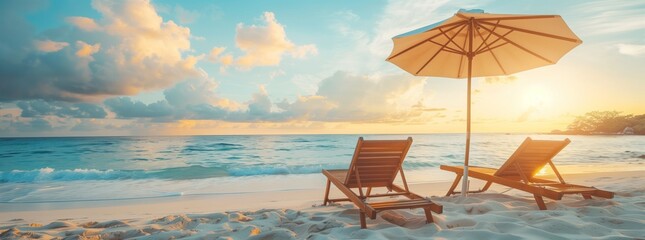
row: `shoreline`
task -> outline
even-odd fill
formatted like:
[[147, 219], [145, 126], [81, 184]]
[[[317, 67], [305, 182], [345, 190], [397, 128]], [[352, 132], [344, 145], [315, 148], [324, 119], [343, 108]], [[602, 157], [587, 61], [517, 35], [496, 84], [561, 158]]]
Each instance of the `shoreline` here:
[[[4, 226], [17, 218], [26, 221], [47, 222], [59, 219], [89, 219], [100, 215], [99, 219], [107, 219], [111, 216], [119, 218], [139, 218], [144, 216], [189, 213], [253, 210], [269, 208], [292, 208], [301, 209], [305, 207], [315, 205], [322, 200], [325, 178], [321, 176], [311, 174], [300, 176], [299, 182], [306, 178], [310, 183], [301, 188], [266, 190], [264, 186], [253, 186], [245, 191], [225, 193], [198, 194], [134, 199], [52, 202], [32, 203], [0, 203], [0, 226]], [[411, 190], [423, 196], [443, 196], [454, 178], [454, 174], [444, 171], [440, 171], [444, 177], [442, 181], [427, 181], [421, 182], [409, 181]], [[635, 170], [631, 171], [579, 173], [569, 174], [563, 172], [563, 177], [569, 182], [577, 183], [581, 181], [595, 186], [593, 179], [645, 176], [645, 170]], [[476, 189], [480, 187], [481, 181], [473, 179], [471, 188]], [[494, 184], [491, 191], [498, 191], [505, 188]], [[405, 175], [412, 179], [421, 172]], [[169, 210], [178, 206], [185, 206], [178, 210]], [[214, 206], [208, 203], [216, 201], [218, 204]], [[310, 184], [313, 182], [319, 182], [319, 184]], [[552, 177], [552, 175], [543, 175], [547, 177]], [[453, 176], [448, 179], [444, 176]]]
[[[21, 182], [6, 182], [3, 187], [12, 191], [21, 191], [29, 193], [22, 196], [10, 197], [21, 192], [7, 192], [5, 198], [0, 197], [0, 213], [10, 209], [23, 209], [34, 206], [46, 210], [45, 206], [54, 207], [70, 205], [121, 205], [120, 202], [137, 201], [153, 201], [177, 198], [204, 197], [222, 195], [229, 195], [259, 192], [287, 191], [305, 189], [319, 189], [325, 180], [323, 174], [317, 173], [254, 175], [246, 176], [228, 176], [208, 178], [182, 179], [147, 178], [139, 179], [87, 180], [76, 180]], [[645, 161], [635, 163], [596, 164], [582, 165], [558, 165], [560, 172], [567, 174], [626, 172], [633, 171], [645, 171]], [[406, 178], [410, 184], [450, 182], [454, 177], [453, 173], [440, 170], [438, 166], [406, 170]], [[537, 175], [548, 177], [554, 173], [547, 167]]]
[[[557, 201], [545, 199], [548, 211], [539, 211], [531, 194], [494, 184], [487, 193], [471, 194], [467, 199], [456, 196], [444, 197], [453, 178], [438, 182], [424, 182], [410, 183], [411, 191], [430, 198], [445, 207], [443, 214], [433, 214], [435, 223], [426, 224], [423, 209], [383, 211], [374, 220], [368, 219], [368, 229], [360, 229], [357, 209], [353, 204], [344, 202], [321, 207], [324, 191], [324, 178], [315, 178], [320, 183], [311, 188], [284, 190], [262, 190], [263, 185], [239, 194], [181, 196], [164, 198], [95, 202], [91, 204], [65, 203], [47, 203], [43, 209], [34, 209], [35, 204], [16, 204], [0, 203], [0, 238], [14, 239], [27, 238], [128, 238], [163, 239], [187, 237], [203, 239], [329, 239], [365, 238], [370, 239], [406, 238], [411, 239], [437, 238], [454, 239], [480, 239], [515, 238], [534, 239], [645, 238], [645, 223], [642, 219], [645, 214], [645, 188], [642, 184], [645, 179], [645, 170], [563, 174], [564, 179], [571, 183], [592, 186], [617, 193], [613, 199], [597, 198], [586, 200], [579, 196], [567, 196]], [[474, 179], [471, 183], [471, 189], [480, 188], [485, 183]], [[331, 197], [341, 197], [340, 191], [332, 187]], [[19, 210], [14, 209], [17, 205], [32, 207]]]

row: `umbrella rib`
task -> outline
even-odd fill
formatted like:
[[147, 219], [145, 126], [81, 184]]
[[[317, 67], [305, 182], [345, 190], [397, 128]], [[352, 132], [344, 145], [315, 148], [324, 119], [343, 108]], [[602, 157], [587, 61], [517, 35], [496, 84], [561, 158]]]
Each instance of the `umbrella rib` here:
[[[438, 30], [447, 38], [449, 38], [449, 42], [453, 43], [455, 46], [459, 47], [462, 52], [462, 54], [466, 52], [466, 50], [462, 48], [456, 43], [454, 42], [452, 38], [451, 38], [441, 29]], [[446, 45], [445, 47], [448, 48], [452, 48]], [[458, 31], [457, 34], [459, 33]]]
[[[549, 63], [554, 64], [554, 62], [534, 52], [529, 50], [515, 42], [511, 41], [505, 37], [498, 34], [494, 32], [490, 32], [492, 33], [506, 41], [511, 44], [532, 55], [545, 61]], [[481, 27], [489, 31], [491, 30], [487, 28], [482, 25], [479, 26]]]
[[[461, 72], [463, 64], [464, 56], [467, 54], [462, 54], [460, 57], [459, 66], [457, 74], [457, 78], [460, 78], [461, 76]], [[464, 38], [464, 41], [462, 46], [461, 47], [462, 49], [466, 49], [465, 48], [468, 38]]]
[[[483, 40], [482, 44], [479, 45], [474, 52], [477, 52], [483, 47], [484, 43], [484, 42], [488, 41], [488, 40], [492, 35], [490, 32], [489, 35], [484, 39]], [[495, 31], [497, 27], [496, 24], [491, 31]], [[497, 21], [497, 24], [499, 24], [499, 21]]]
[[475, 51], [475, 55], [478, 55], [484, 53], [488, 51], [491, 51], [495, 49], [503, 46], [508, 44], [510, 42], [505, 42], [500, 44], [499, 44], [495, 46], [486, 48], [481, 50], [482, 51], [476, 52]]
[[463, 55], [465, 53], [457, 51], [450, 49], [447, 48], [442, 51], [444, 51], [452, 53], [459, 55]]
[[[475, 56], [484, 52], [493, 50], [497, 48], [505, 45], [509, 43], [507, 42], [505, 42], [494, 46], [492, 45], [498, 42], [499, 41], [504, 39], [500, 38], [497, 38], [497, 39], [490, 43], [488, 48], [486, 49], [481, 49], [475, 52]], [[502, 35], [501, 36], [505, 37], [511, 33], [513, 32], [513, 30], [509, 30], [509, 31], [505, 33]], [[489, 47], [492, 46], [494, 47]]]
[[[421, 71], [437, 56], [445, 47], [451, 41], [447, 41], [431, 58], [414, 74], [417, 75], [418, 75], [420, 71]], [[448, 40], [452, 40], [455, 37], [464, 29], [466, 25], [464, 25]]]
[[[458, 54], [464, 54], [464, 53], [458, 50], [448, 46], [446, 46], [444, 50], [445, 51], [446, 51]], [[427, 40], [430, 42], [435, 44], [439, 46], [442, 46], [442, 44], [432, 40]]]
[[[507, 73], [503, 66], [501, 64], [499, 60], [496, 56], [493, 51], [490, 51], [489, 51], [493, 57], [495, 61], [504, 74], [505, 75], [507, 75]], [[483, 40], [482, 45], [486, 44], [486, 49], [488, 49], [490, 50], [490, 47], [484, 38], [481, 34], [481, 33], [479, 30], [475, 32], [477, 32], [479, 37]], [[479, 24], [476, 20], [475, 23], [478, 27], [479, 25]], [[492, 35], [492, 33], [488, 35]], [[494, 32], [494, 29], [493, 30]]]
[[501, 24], [495, 24], [483, 21], [482, 20], [482, 24], [499, 26], [499, 27], [517, 31], [536, 35], [546, 37], [562, 40], [572, 42], [580, 42], [580, 40], [579, 39], [569, 38], [561, 36], [540, 32], [524, 29], [514, 27]]
[[[424, 43], [429, 41], [442, 34], [440, 33], [439, 33], [435, 35], [417, 43], [396, 54], [392, 56], [387, 58], [387, 60], [391, 60], [393, 58], [397, 57], [402, 54]], [[454, 23], [450, 24], [446, 24], [448, 25], [437, 27], [440, 28], [451, 26], [451, 27], [448, 31], [453, 29], [459, 27], [459, 24], [463, 24], [467, 21], [463, 21]]]

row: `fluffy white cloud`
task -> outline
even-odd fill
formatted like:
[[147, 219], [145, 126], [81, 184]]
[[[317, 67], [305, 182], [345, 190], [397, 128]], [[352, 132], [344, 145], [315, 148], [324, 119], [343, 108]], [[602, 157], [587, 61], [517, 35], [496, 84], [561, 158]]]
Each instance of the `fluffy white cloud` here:
[[75, 17], [68, 17], [67, 16], [66, 21], [75, 26], [83, 30], [88, 31], [96, 31], [100, 29], [101, 28], [92, 18], [82, 17], [77, 16]]
[[428, 113], [444, 111], [445, 109], [428, 108], [422, 104], [424, 79], [408, 76], [369, 77], [342, 72], [338, 72], [322, 80], [315, 95], [301, 96], [294, 101], [290, 102], [286, 100], [276, 103], [271, 100], [267, 91], [263, 86], [253, 95], [251, 100], [243, 104], [236, 103], [226, 99], [216, 96], [215, 91], [217, 86], [213, 80], [202, 78], [179, 83], [164, 92], [165, 99], [151, 104], [147, 104], [124, 97], [105, 100], [106, 105], [121, 118], [155, 118], [159, 120], [178, 120], [182, 119], [205, 120], [220, 120], [232, 122], [263, 122], [308, 121], [357, 122], [400, 122], [413, 121]]
[[[204, 57], [190, 55], [190, 29], [176, 24], [172, 21], [163, 21], [149, 0], [116, 1], [94, 0], [92, 5], [102, 17], [95, 19], [84, 17], [71, 17], [66, 20], [76, 28], [65, 28], [59, 31], [45, 31], [37, 35], [23, 14], [12, 13], [20, 10], [21, 1], [1, 7], [0, 14], [15, 25], [0, 24], [0, 32], [16, 32], [1, 36], [2, 44], [0, 59], [0, 75], [7, 77], [0, 81], [0, 101], [36, 99], [50, 99], [72, 101], [99, 100], [108, 96], [137, 94], [142, 91], [161, 89], [190, 78], [199, 76], [199, 72], [194, 65]], [[68, 42], [77, 44], [75, 49], [67, 48]], [[52, 40], [34, 41], [32, 39], [56, 39]], [[32, 54], [35, 52], [47, 52], [47, 54]]]
[[203, 77], [203, 78], [194, 79], [182, 82], [177, 84], [171, 88], [165, 90], [164, 93], [166, 100], [173, 106], [184, 108], [190, 105], [206, 104], [213, 105], [217, 105], [219, 101], [214, 92], [217, 87], [217, 83], [214, 80]]
[[264, 86], [260, 86], [260, 92], [253, 94], [252, 100], [248, 103], [248, 112], [250, 116], [258, 116], [260, 117], [270, 115], [271, 111], [273, 105]]
[[91, 56], [100, 50], [100, 44], [93, 44], [95, 45], [88, 44], [82, 41], [77, 41], [76, 43], [77, 47], [76, 56], [81, 57], [90, 58], [91, 60]]
[[225, 72], [228, 67], [234, 63], [234, 58], [231, 53], [223, 54], [226, 49], [225, 47], [215, 47], [209, 52], [208, 56], [208, 60], [215, 63], [221, 63], [220, 72]]
[[56, 52], [70, 45], [66, 42], [59, 42], [48, 40], [39, 41], [41, 40], [35, 40], [37, 41], [34, 41], [35, 46], [39, 51], [46, 52]]
[[291, 117], [305, 120], [328, 121], [406, 121], [410, 117], [416, 117], [421, 115], [423, 111], [412, 107], [418, 104], [419, 99], [423, 98], [422, 90], [425, 83], [424, 79], [410, 76], [398, 75], [379, 77], [370, 77], [352, 74], [345, 72], [336, 72], [335, 74], [321, 81], [317, 93], [313, 96], [301, 97], [292, 103], [284, 102], [277, 105]]
[[214, 47], [209, 53], [209, 60], [215, 62], [219, 57], [226, 49], [225, 47]]
[[270, 12], [265, 12], [262, 18], [266, 25], [262, 26], [251, 25], [247, 26], [241, 23], [237, 25], [235, 42], [237, 47], [246, 54], [236, 59], [236, 64], [243, 68], [251, 68], [257, 66], [274, 66], [280, 64], [283, 55], [287, 54], [295, 58], [303, 58], [309, 55], [317, 55], [317, 50], [316, 46], [312, 44], [304, 45], [296, 45], [288, 39], [284, 27], [276, 19], [274, 13]]
[[174, 65], [182, 61], [182, 52], [186, 51], [190, 49], [190, 28], [180, 26], [171, 21], [163, 22], [163, 20], [157, 13], [154, 7], [148, 0], [120, 1], [94, 0], [92, 4], [95, 9], [100, 12], [103, 16], [102, 24], [108, 34], [119, 38], [120, 42], [116, 47], [115, 55], [129, 60], [134, 64], [139, 64], [146, 60], [152, 60], [162, 64]]
[[629, 44], [618, 44], [616, 45], [619, 51], [619, 53], [627, 55], [636, 56], [645, 55], [645, 45]]
[[219, 58], [220, 63], [226, 66], [233, 64], [234, 60], [233, 56], [231, 54], [227, 54], [222, 56]]
[[139, 101], [134, 101], [128, 97], [119, 97], [117, 98], [108, 99], [104, 102], [106, 106], [115, 113], [121, 118], [159, 118], [171, 116], [173, 113], [173, 108], [164, 100], [149, 104], [145, 104]]
[[106, 111], [101, 106], [90, 103], [78, 103], [56, 102], [49, 102], [42, 100], [32, 100], [28, 101], [19, 101], [15, 104], [21, 111], [21, 117], [26, 117], [30, 118], [37, 117], [43, 117], [52, 115], [64, 118], [105, 118], [107, 115]]

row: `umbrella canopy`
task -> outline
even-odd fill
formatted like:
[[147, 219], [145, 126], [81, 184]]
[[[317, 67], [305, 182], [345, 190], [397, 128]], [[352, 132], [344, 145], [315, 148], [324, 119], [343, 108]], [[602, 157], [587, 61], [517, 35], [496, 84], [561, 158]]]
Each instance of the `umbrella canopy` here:
[[462, 196], [468, 192], [468, 167], [470, 143], [470, 118], [471, 78], [488, 76], [507, 75], [526, 70], [556, 63], [564, 55], [582, 42], [558, 15], [529, 15], [491, 14], [485, 13], [481, 10], [461, 10], [453, 16], [443, 21], [402, 34], [393, 37], [394, 46], [392, 52], [387, 60], [413, 75], [420, 76], [432, 76], [452, 78], [468, 78], [466, 151], [464, 165], [464, 176], [462, 184]]

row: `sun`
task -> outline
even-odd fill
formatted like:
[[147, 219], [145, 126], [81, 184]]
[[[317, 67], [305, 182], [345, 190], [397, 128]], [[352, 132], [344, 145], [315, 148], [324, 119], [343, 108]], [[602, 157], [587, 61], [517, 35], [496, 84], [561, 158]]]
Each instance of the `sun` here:
[[524, 92], [523, 104], [522, 104], [525, 109], [532, 109], [537, 112], [542, 112], [547, 111], [553, 107], [553, 98], [551, 93], [541, 86], [531, 86]]

